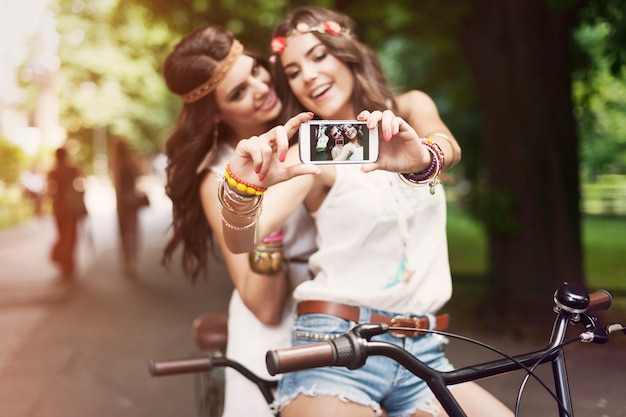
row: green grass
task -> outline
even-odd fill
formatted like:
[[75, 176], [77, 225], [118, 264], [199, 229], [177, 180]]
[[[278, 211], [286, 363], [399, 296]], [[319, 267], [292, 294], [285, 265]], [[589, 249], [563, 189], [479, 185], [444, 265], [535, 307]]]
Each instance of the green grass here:
[[487, 260], [487, 239], [485, 234], [479, 224], [467, 215], [449, 208], [447, 221], [449, 256], [453, 276], [470, 277], [481, 277], [485, 275]]
[[[626, 291], [626, 218], [620, 217], [603, 217], [585, 215], [582, 221], [582, 241], [584, 257], [584, 270], [587, 280], [586, 284], [591, 288], [608, 288]], [[487, 243], [485, 234], [479, 225], [467, 215], [451, 208], [448, 212], [448, 239], [451, 268], [454, 277], [458, 277], [462, 280], [469, 278], [480, 281], [484, 278], [487, 265]]]
[[[454, 296], [445, 309], [452, 314], [457, 327], [462, 328], [466, 331], [487, 331], [484, 320], [483, 303], [486, 288], [487, 248], [487, 239], [480, 225], [467, 215], [452, 208], [448, 210], [448, 233], [449, 255], [454, 285]], [[611, 309], [601, 314], [603, 323], [622, 322], [626, 311], [626, 217], [605, 217], [585, 215], [582, 222], [582, 241], [584, 257], [584, 270], [587, 286], [591, 289], [607, 289], [613, 294], [613, 301]], [[524, 337], [529, 337], [535, 329], [527, 329]]]
[[582, 226], [584, 258], [584, 269], [589, 287], [594, 288], [610, 288], [626, 291], [626, 218], [614, 217], [585, 216]]

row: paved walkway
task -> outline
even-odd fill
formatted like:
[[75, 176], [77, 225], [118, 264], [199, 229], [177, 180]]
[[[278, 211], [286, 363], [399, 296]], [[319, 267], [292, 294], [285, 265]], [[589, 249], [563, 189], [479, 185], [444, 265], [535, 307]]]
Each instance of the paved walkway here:
[[[129, 280], [121, 273], [117, 253], [117, 233], [112, 190], [105, 184], [93, 180], [87, 193], [91, 216], [79, 255], [79, 279], [73, 283], [62, 282], [46, 256], [54, 238], [54, 228], [50, 217], [35, 220], [0, 233], [0, 405], [0, 417], [168, 417], [195, 416], [192, 376], [153, 378], [148, 375], [147, 364], [149, 359], [185, 356], [195, 351], [190, 331], [191, 321], [204, 311], [226, 307], [231, 288], [222, 266], [218, 265], [210, 282], [192, 286], [185, 280], [177, 267], [167, 272], [159, 263], [169, 221], [169, 206], [158, 185], [151, 188], [152, 206], [141, 213], [142, 249], [138, 278]], [[568, 350], [568, 363], [577, 417], [611, 417], [626, 416], [626, 349], [609, 346], [576, 345]], [[530, 417], [555, 416], [554, 401], [532, 380], [522, 400], [521, 415]], [[513, 406], [523, 374], [512, 374], [487, 380], [482, 383], [508, 404]], [[452, 342], [448, 354], [456, 365], [463, 365], [496, 357], [466, 343]], [[477, 337], [511, 354], [540, 347], [531, 344]]]
[[70, 283], [62, 281], [47, 256], [54, 239], [54, 227], [51, 216], [38, 219], [0, 233], [0, 417], [115, 417], [195, 416], [192, 376], [153, 378], [148, 373], [148, 359], [184, 356], [195, 353], [190, 324], [196, 316], [208, 310], [226, 307], [230, 290], [229, 282], [220, 265], [210, 283], [193, 286], [186, 281], [177, 266], [169, 272], [159, 265], [169, 219], [169, 205], [155, 186], [151, 194], [152, 206], [141, 213], [141, 226], [143, 243], [138, 278], [128, 279], [122, 273], [118, 263], [117, 230], [112, 190], [107, 185], [92, 181], [87, 195], [91, 218], [82, 236], [83, 245], [79, 252], [79, 279]]

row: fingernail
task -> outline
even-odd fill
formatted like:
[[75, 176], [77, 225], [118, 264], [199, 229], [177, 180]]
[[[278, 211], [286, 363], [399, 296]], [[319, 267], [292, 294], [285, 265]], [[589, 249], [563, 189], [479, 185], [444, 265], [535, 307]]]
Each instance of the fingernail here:
[[255, 173], [259, 174], [260, 170], [260, 167], [256, 167], [258, 168], [255, 168]]
[[262, 174], [259, 174], [259, 180], [262, 181], [266, 178], [266, 175]]
[[383, 138], [384, 136], [385, 141], [389, 141], [391, 138], [391, 132], [387, 129], [386, 128], [383, 134]]
[[281, 151], [279, 154], [279, 160], [280, 162], [284, 162], [286, 157], [286, 151]]

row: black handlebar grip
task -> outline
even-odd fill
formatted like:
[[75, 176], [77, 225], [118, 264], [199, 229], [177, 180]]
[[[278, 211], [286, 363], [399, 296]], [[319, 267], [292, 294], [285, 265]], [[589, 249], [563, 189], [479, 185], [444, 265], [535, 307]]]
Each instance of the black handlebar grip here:
[[606, 310], [611, 306], [612, 302], [612, 298], [609, 292], [605, 290], [599, 290], [589, 294], [589, 305], [585, 311], [589, 313], [596, 311]]
[[204, 357], [196, 357], [177, 359], [154, 361], [149, 361], [149, 371], [152, 376], [163, 376], [188, 373], [203, 372], [209, 371], [213, 368], [211, 359], [208, 355]]
[[281, 373], [285, 373], [314, 368], [335, 365], [337, 358], [336, 350], [334, 344], [330, 342], [322, 342], [312, 344], [268, 351], [266, 355], [266, 363], [269, 374], [273, 376]]

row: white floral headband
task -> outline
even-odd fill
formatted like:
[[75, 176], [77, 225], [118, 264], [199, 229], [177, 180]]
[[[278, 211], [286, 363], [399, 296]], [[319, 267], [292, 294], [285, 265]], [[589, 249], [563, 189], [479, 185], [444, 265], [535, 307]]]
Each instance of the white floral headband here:
[[287, 36], [277, 36], [272, 39], [271, 44], [271, 48], [274, 55], [281, 55], [286, 47], [287, 41], [290, 38], [297, 35], [313, 32], [323, 33], [327, 33], [334, 36], [343, 36], [351, 40], [352, 36], [350, 29], [342, 27], [337, 21], [328, 20], [313, 26], [310, 26], [306, 23], [301, 22], [297, 24], [296, 29], [292, 30]]

